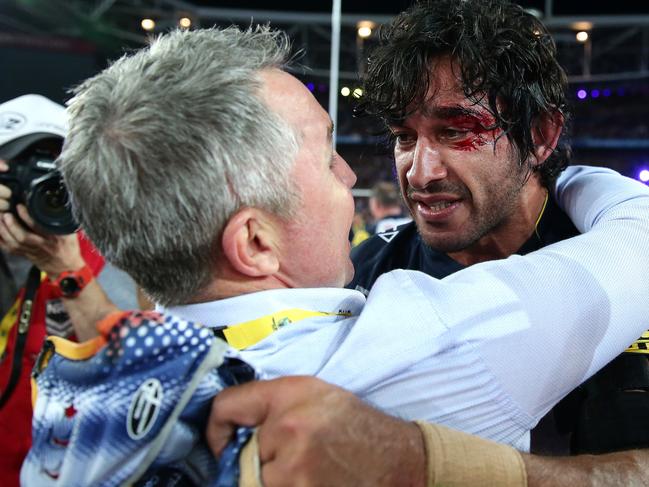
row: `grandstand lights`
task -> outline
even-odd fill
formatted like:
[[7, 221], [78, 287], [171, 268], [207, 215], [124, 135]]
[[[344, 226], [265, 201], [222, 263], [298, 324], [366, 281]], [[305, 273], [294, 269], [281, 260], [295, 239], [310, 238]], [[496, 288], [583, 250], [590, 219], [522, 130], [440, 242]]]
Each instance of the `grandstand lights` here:
[[638, 176], [639, 180], [646, 183], [647, 182], [649, 182], [649, 170], [645, 169], [644, 169], [640, 171]]
[[362, 97], [363, 93], [363, 90], [360, 88], [355, 88], [352, 94], [353, 97], [358, 98]]
[[591, 96], [592, 98], [596, 98], [599, 97], [600, 93], [601, 92], [597, 89], [593, 89], [592, 91], [591, 89]]
[[584, 31], [579, 31], [581, 32], [577, 32], [576, 37], [577, 41], [581, 42], [582, 43], [586, 42], [588, 40], [589, 36], [588, 32]]
[[371, 28], [367, 27], [360, 27], [358, 30], [358, 35], [363, 38], [367, 38], [371, 36], [372, 32]]
[[191, 27], [192, 23], [191, 19], [187, 17], [183, 17], [179, 19], [178, 23], [181, 28], [187, 29]]
[[593, 29], [593, 23], [588, 21], [578, 21], [580, 22], [575, 22], [571, 24], [571, 28], [576, 31], [589, 31]]
[[370, 37], [372, 34], [373, 30], [376, 26], [375, 22], [369, 21], [360, 21], [357, 25], [357, 33], [359, 37], [364, 39]]
[[345, 87], [342, 88], [340, 92], [342, 96], [346, 97], [350, 95], [351, 91], [350, 88], [349, 88], [345, 86]]
[[586, 90], [582, 89], [579, 89], [577, 93], [577, 97], [581, 100], [585, 99], [587, 96], [587, 94]]
[[156, 25], [154, 20], [149, 18], [143, 18], [141, 22], [141, 27], [146, 31], [151, 31], [155, 28], [155, 24]]

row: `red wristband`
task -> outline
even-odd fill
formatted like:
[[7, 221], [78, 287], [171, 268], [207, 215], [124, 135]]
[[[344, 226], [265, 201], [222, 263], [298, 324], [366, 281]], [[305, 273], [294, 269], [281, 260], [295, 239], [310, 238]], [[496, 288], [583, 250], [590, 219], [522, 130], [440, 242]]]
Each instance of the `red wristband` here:
[[50, 298], [73, 298], [79, 295], [80, 293], [94, 277], [93, 273], [88, 265], [84, 265], [81, 269], [74, 271], [65, 271], [60, 274], [57, 279], [50, 283]]

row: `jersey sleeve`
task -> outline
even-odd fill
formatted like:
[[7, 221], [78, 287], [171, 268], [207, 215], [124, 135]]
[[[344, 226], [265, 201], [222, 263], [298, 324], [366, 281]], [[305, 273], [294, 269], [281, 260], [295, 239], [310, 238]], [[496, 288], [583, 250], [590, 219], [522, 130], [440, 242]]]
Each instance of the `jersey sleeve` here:
[[477, 264], [440, 280], [416, 271], [393, 271], [381, 276], [370, 293], [364, 311], [322, 374], [343, 377], [346, 386], [388, 406], [388, 410], [436, 420], [480, 435], [488, 423], [498, 433], [485, 435], [499, 440], [507, 437], [511, 422], [528, 429], [566, 394], [610, 361], [647, 329], [646, 297], [649, 291], [649, 188], [606, 169], [570, 168], [557, 184], [558, 201], [584, 234], [554, 244], [526, 255]]

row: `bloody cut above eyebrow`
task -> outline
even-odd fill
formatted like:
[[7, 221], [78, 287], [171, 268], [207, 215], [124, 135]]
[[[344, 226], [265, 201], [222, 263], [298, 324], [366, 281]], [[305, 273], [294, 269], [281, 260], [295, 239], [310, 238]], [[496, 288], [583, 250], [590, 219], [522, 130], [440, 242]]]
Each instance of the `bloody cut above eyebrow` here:
[[423, 108], [422, 112], [425, 116], [429, 117], [457, 123], [466, 123], [477, 122], [483, 129], [491, 129], [496, 128], [496, 122], [494, 117], [487, 110], [478, 110], [458, 105], [452, 106], [439, 106], [431, 109]]
[[[466, 126], [478, 126], [484, 130], [494, 130], [499, 127], [493, 115], [486, 109], [477, 109], [460, 105], [450, 105], [448, 106], [436, 106], [432, 107], [426, 106], [422, 107], [417, 110], [422, 115], [427, 118], [440, 120], [450, 124], [456, 124]], [[387, 125], [393, 130], [398, 127], [406, 126], [408, 118], [403, 119], [392, 119], [387, 121]]]

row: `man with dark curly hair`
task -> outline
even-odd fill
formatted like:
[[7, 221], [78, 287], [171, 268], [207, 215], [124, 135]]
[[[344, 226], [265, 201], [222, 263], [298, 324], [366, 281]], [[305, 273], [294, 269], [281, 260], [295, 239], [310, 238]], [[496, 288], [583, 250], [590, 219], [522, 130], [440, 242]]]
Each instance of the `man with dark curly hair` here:
[[[427, 271], [432, 258], [440, 261], [431, 272], [446, 274], [463, 266], [510, 255], [518, 250], [531, 238], [528, 251], [567, 236], [575, 229], [570, 225], [559, 235], [548, 236], [538, 228], [545, 226], [548, 214], [554, 212], [554, 203], [548, 194], [557, 176], [567, 165], [569, 148], [559, 142], [569, 115], [565, 100], [566, 76], [558, 63], [554, 44], [541, 22], [518, 6], [499, 0], [444, 0], [417, 4], [397, 17], [381, 34], [379, 45], [371, 52], [365, 86], [365, 96], [358, 108], [359, 113], [381, 117], [394, 140], [395, 161], [403, 198], [415, 222], [389, 238], [378, 238], [357, 251], [355, 286], [368, 290], [378, 276], [390, 268], [417, 268]], [[435, 255], [425, 253], [434, 248]]]
[[[357, 112], [380, 118], [393, 138], [395, 161], [402, 196], [415, 221], [392, 231], [374, 237], [352, 251], [356, 274], [350, 286], [367, 293], [381, 274], [397, 268], [414, 269], [442, 278], [474, 263], [527, 253], [578, 233], [566, 215], [558, 208], [552, 194], [553, 183], [569, 162], [570, 150], [563, 140], [569, 114], [566, 98], [567, 78], [557, 59], [555, 45], [543, 23], [516, 4], [501, 0], [440, 0], [417, 3], [394, 19], [381, 33], [378, 45], [370, 54], [363, 99]], [[532, 452], [557, 454], [598, 453], [649, 447], [646, 413], [649, 403], [645, 392], [649, 386], [647, 356], [639, 353], [635, 345], [568, 397], [544, 418], [531, 437]]]

